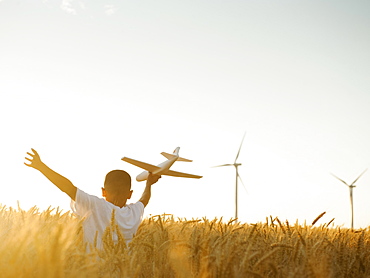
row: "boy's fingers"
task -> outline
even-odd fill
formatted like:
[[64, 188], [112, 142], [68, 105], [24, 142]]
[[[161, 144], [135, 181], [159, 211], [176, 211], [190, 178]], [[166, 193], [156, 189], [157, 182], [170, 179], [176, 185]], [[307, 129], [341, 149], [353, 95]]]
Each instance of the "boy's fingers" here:
[[26, 157], [25, 158], [25, 159], [31, 162], [32, 162], [32, 160]]
[[156, 183], [161, 177], [160, 175], [153, 175], [153, 179]]
[[159, 175], [154, 174], [150, 173], [149, 172], [149, 176], [148, 178], [151, 182], [153, 184], [157, 182], [161, 176]]
[[27, 154], [33, 157], [34, 155], [28, 152], [27, 153]]

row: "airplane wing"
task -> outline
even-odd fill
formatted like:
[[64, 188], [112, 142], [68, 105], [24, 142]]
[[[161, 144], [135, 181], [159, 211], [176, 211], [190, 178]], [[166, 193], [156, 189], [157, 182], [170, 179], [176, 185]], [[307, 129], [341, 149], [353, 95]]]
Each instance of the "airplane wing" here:
[[171, 176], [177, 177], [192, 178], [196, 178], [198, 179], [203, 177], [201, 176], [190, 174], [184, 173], [171, 170], [167, 170], [167, 171], [161, 174]]
[[146, 163], [136, 160], [126, 157], [124, 157], [120, 160], [122, 160], [136, 166], [146, 170], [150, 172], [153, 172], [157, 170], [160, 170], [161, 168], [157, 166]]

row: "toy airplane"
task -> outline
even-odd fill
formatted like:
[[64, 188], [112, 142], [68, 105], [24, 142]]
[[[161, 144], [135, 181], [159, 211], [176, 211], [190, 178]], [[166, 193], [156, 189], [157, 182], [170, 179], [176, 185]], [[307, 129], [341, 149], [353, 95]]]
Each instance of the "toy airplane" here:
[[156, 166], [129, 158], [123, 156], [122, 160], [129, 163], [146, 170], [137, 176], [136, 179], [138, 181], [145, 181], [148, 177], [150, 171], [152, 174], [161, 175], [165, 175], [177, 177], [192, 178], [202, 178], [202, 176], [195, 175], [169, 170], [176, 160], [177, 161], [192, 162], [192, 160], [186, 159], [178, 156], [179, 151], [180, 147], [178, 147], [174, 150], [173, 154], [169, 154], [164, 152], [160, 153], [168, 159], [162, 163]]

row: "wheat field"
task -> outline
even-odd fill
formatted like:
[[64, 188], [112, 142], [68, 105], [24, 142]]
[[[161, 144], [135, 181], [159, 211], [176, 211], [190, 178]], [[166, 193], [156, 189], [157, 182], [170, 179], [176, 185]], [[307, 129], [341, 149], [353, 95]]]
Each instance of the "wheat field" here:
[[209, 220], [204, 218], [195, 220], [177, 219], [170, 215], [153, 216], [144, 220], [129, 247], [124, 244], [124, 239], [120, 236], [118, 242], [113, 242], [112, 235], [116, 230], [114, 219], [104, 235], [104, 250], [98, 250], [90, 246], [89, 253], [82, 239], [81, 222], [68, 212], [64, 213], [56, 209], [40, 211], [35, 207], [27, 211], [20, 209], [0, 207], [0, 277], [163, 277], [319, 277], [370, 277], [370, 229], [353, 230], [336, 227], [331, 222], [318, 225], [322, 213], [309, 225], [292, 224], [273, 217], [266, 218], [266, 223], [246, 224], [231, 220], [227, 222], [217, 219]]

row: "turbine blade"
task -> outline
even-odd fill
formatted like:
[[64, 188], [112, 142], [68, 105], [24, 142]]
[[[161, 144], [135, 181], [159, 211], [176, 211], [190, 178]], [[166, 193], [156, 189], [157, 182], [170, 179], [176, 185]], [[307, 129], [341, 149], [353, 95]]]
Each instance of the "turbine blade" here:
[[358, 181], [358, 180], [367, 170], [366, 168], [357, 178], [354, 182], [353, 180], [353, 184], [352, 182], [351, 186], [355, 184], [354, 183]]
[[342, 182], [346, 185], [349, 186], [345, 181], [339, 178], [333, 174], [331, 172], [331, 175], [338, 179], [338, 180]]
[[229, 166], [233, 166], [233, 164], [224, 164], [222, 165], [212, 166], [212, 168], [218, 167]]
[[246, 132], [245, 132], [242, 139], [238, 152], [235, 159], [234, 164], [235, 164], [237, 160], [240, 153], [241, 148], [246, 134]]
[[240, 174], [239, 176], [239, 172], [237, 175], [243, 186], [247, 194], [248, 192], [243, 182], [243, 179], [242, 181]]

